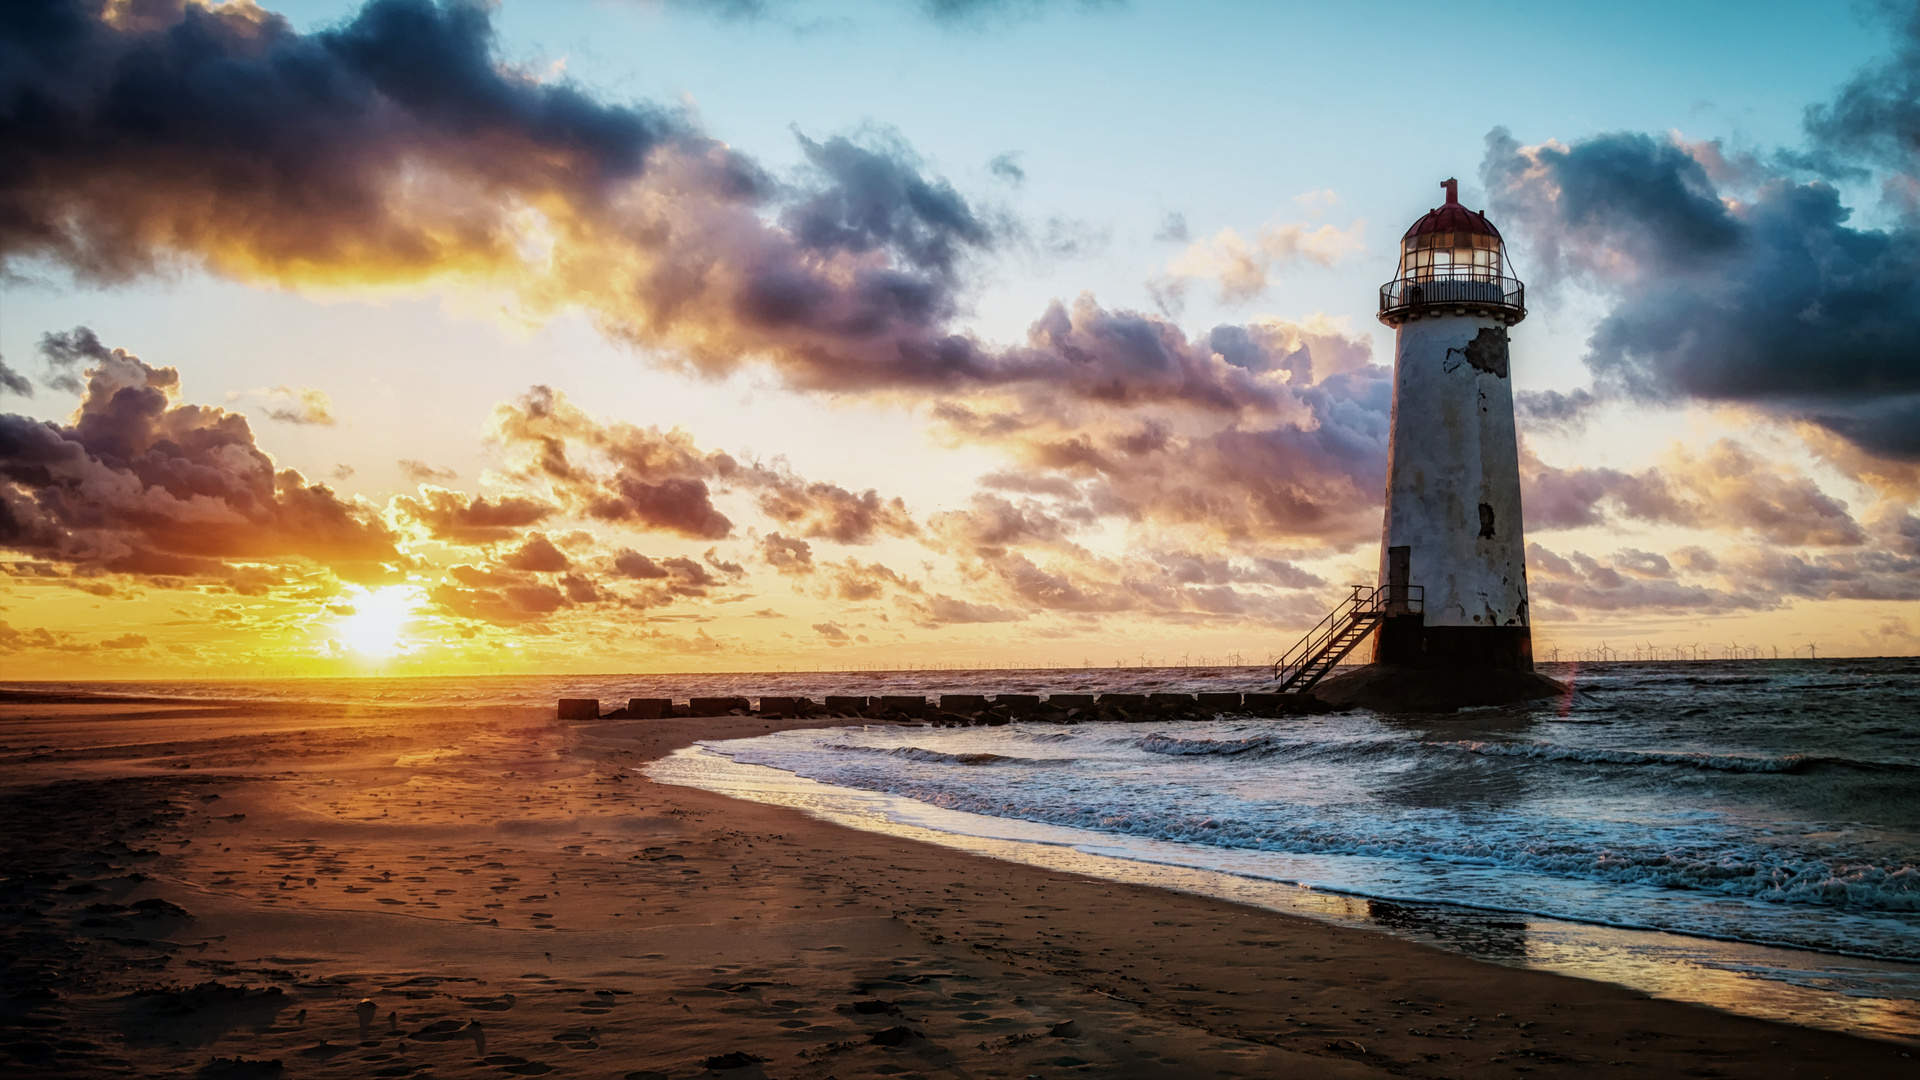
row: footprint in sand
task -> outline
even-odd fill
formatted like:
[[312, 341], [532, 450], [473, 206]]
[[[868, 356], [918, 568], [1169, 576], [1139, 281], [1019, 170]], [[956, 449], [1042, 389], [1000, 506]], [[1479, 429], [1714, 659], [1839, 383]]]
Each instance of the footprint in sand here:
[[481, 1063], [501, 1067], [504, 1072], [514, 1075], [537, 1076], [553, 1071], [553, 1067], [544, 1063], [515, 1056], [502, 1054], [489, 1056], [481, 1059]]
[[409, 1039], [431, 1042], [439, 1042], [450, 1041], [465, 1037], [466, 1024], [457, 1020], [440, 1020], [432, 1023], [410, 1035]]

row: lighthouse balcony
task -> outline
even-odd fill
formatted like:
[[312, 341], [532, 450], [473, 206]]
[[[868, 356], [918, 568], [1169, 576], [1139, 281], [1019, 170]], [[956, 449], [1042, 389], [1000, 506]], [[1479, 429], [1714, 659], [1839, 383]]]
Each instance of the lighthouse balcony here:
[[1492, 274], [1462, 273], [1457, 270], [1445, 276], [1399, 278], [1383, 285], [1380, 290], [1379, 319], [1395, 328], [1407, 320], [1446, 315], [1475, 315], [1496, 318], [1511, 326], [1526, 316], [1523, 284], [1517, 279]]

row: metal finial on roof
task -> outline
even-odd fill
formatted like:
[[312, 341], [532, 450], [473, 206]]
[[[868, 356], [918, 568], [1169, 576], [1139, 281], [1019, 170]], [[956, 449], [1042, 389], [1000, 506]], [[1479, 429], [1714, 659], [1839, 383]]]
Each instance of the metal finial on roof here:
[[1458, 205], [1458, 181], [1454, 178], [1449, 178], [1440, 184], [1446, 191], [1446, 205]]

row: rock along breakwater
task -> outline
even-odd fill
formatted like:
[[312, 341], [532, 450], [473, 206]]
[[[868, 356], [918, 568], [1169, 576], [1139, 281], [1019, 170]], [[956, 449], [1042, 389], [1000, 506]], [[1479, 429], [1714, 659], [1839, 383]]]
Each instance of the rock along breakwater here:
[[632, 698], [623, 706], [603, 712], [599, 698], [560, 698], [557, 715], [564, 720], [660, 719], [727, 715], [790, 718], [840, 718], [940, 726], [1003, 725], [1017, 720], [1072, 724], [1094, 722], [1164, 722], [1172, 720], [1209, 720], [1221, 716], [1282, 717], [1342, 711], [1350, 706], [1332, 705], [1311, 695], [1252, 692], [1207, 692], [1195, 693], [1017, 694], [975, 694], [844, 696], [828, 695], [817, 701], [803, 696]]

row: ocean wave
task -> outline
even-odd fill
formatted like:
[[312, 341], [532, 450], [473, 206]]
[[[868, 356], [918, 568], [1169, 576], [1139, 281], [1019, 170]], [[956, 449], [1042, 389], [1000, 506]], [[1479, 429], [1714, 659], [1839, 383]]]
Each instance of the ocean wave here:
[[1139, 805], [1089, 803], [1084, 797], [1033, 798], [1044, 786], [1019, 793], [956, 786], [852, 769], [806, 772], [822, 782], [897, 795], [947, 809], [1088, 830], [1216, 847], [1302, 855], [1347, 855], [1448, 863], [1712, 894], [1772, 904], [1801, 904], [1861, 911], [1920, 913], [1920, 868], [1910, 863], [1879, 863], [1838, 854], [1777, 848], [1759, 844], [1703, 845], [1681, 842], [1641, 845], [1538, 838], [1539, 822], [1513, 824], [1459, 823], [1458, 827], [1350, 830], [1334, 820], [1309, 816], [1285, 822], [1188, 813]]
[[1676, 766], [1739, 773], [1784, 773], [1799, 770], [1816, 760], [1802, 754], [1774, 756], [1673, 751], [1638, 751], [1569, 746], [1545, 742], [1513, 743], [1474, 741], [1423, 742], [1429, 748], [1463, 751], [1488, 756], [1519, 757], [1550, 761], [1570, 761], [1599, 764]]
[[1273, 749], [1281, 744], [1271, 736], [1259, 736], [1233, 740], [1185, 739], [1160, 733], [1154, 733], [1134, 741], [1134, 745], [1145, 752], [1175, 756], [1228, 756]]
[[966, 766], [995, 765], [1020, 765], [1035, 766], [1053, 764], [1052, 762], [986, 752], [952, 753], [911, 746], [881, 747], [840, 744], [827, 744], [823, 749], [881, 756], [924, 763], [961, 765]]

